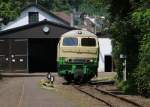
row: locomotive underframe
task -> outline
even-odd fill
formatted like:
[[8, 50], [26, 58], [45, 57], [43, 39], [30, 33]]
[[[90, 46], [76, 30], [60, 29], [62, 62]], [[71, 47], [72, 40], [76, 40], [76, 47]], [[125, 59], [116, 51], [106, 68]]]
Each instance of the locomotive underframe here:
[[67, 81], [76, 80], [74, 81], [78, 80], [77, 81], [81, 80], [83, 81], [87, 81], [94, 77], [95, 76], [97, 76], [97, 67], [99, 67], [95, 64], [58, 64], [58, 71], [59, 75], [63, 76]]

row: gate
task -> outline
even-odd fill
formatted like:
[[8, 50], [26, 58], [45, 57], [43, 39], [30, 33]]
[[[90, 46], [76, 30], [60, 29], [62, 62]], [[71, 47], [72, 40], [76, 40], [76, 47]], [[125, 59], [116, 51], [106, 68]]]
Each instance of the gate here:
[[28, 71], [27, 62], [28, 57], [27, 52], [27, 48], [28, 40], [26, 39], [0, 39], [0, 71], [5, 72], [26, 72]]

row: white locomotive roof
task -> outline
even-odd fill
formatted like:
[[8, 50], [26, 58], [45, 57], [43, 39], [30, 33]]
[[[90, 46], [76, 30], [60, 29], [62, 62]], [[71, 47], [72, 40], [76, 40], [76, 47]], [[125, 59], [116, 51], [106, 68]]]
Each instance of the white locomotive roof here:
[[73, 30], [68, 32], [67, 32], [62, 35], [62, 37], [69, 36], [91, 36], [98, 37], [96, 35], [86, 30]]

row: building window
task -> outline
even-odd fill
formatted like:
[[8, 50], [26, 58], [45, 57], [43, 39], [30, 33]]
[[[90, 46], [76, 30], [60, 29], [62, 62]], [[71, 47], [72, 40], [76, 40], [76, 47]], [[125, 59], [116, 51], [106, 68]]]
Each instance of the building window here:
[[30, 12], [28, 13], [29, 19], [29, 23], [35, 23], [39, 21], [39, 16], [38, 12]]

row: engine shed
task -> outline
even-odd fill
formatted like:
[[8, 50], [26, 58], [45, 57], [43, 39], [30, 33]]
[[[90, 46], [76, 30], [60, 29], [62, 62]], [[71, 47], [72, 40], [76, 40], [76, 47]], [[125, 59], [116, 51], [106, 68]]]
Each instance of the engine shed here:
[[38, 72], [56, 72], [56, 62], [57, 48], [57, 44], [61, 35], [66, 32], [70, 30], [73, 30], [74, 28], [46, 20], [44, 20], [37, 23], [28, 24], [26, 25], [10, 29], [3, 31], [0, 32], [0, 72], [15, 72], [20, 73], [31, 72], [29, 73]]

